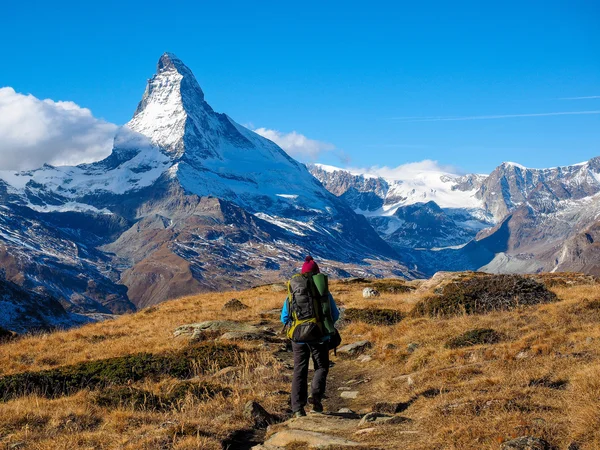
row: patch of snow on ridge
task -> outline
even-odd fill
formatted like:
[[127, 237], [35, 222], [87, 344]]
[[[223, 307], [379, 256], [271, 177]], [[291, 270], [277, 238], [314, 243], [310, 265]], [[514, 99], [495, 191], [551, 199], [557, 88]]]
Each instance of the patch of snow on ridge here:
[[259, 218], [279, 227], [300, 236], [306, 236], [306, 233], [303, 231], [309, 230], [315, 232], [317, 231], [314, 226], [310, 223], [303, 222], [287, 218], [283, 218], [274, 216], [264, 213], [255, 213], [254, 215]]
[[99, 209], [91, 205], [75, 202], [68, 202], [61, 205], [46, 205], [40, 206], [29, 203], [27, 206], [35, 211], [44, 213], [49, 212], [66, 212], [70, 211], [79, 212], [90, 212], [99, 214], [112, 215], [113, 213], [109, 210], [107, 208]]
[[276, 194], [276, 196], [288, 199], [294, 200], [298, 198], [298, 195], [296, 194]]

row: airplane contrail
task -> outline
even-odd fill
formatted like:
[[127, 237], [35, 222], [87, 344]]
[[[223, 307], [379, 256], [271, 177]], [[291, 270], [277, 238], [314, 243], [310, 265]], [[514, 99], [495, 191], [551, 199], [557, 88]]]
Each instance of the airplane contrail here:
[[600, 99], [600, 95], [595, 95], [597, 96], [590, 96], [572, 97], [560, 98], [560, 100], [575, 100], [594, 99]]
[[457, 117], [448, 116], [444, 117], [396, 117], [390, 119], [404, 122], [418, 122], [441, 121], [457, 121], [480, 120], [502, 119], [507, 118], [536, 117], [571, 115], [585, 115], [600, 114], [600, 110], [594, 110], [590, 111], [576, 111], [558, 112], [540, 113], [518, 114], [496, 115], [469, 116]]

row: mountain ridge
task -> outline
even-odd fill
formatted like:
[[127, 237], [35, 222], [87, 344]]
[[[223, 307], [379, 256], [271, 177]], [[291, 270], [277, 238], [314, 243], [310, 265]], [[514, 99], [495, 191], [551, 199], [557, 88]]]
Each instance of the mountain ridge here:
[[[587, 227], [594, 229], [598, 219], [588, 203], [595, 205], [600, 188], [600, 158], [596, 157], [586, 162], [546, 169], [530, 169], [516, 163], [504, 162], [487, 176], [471, 174], [461, 176], [431, 171], [403, 179], [386, 178], [330, 166], [309, 165], [312, 174], [323, 182], [324, 186], [344, 200], [357, 212], [365, 215], [379, 234], [421, 272], [431, 275], [439, 270], [485, 270], [505, 273], [568, 270], [581, 270], [598, 275], [595, 264], [578, 262], [576, 257], [571, 257], [569, 264], [561, 260], [561, 252], [573, 253], [573, 247], [562, 247], [563, 241], [574, 242], [577, 234]], [[593, 239], [578, 239], [576, 247], [594, 260], [596, 253]], [[566, 226], [560, 226], [564, 216], [570, 217]], [[418, 184], [415, 179], [434, 180]]]

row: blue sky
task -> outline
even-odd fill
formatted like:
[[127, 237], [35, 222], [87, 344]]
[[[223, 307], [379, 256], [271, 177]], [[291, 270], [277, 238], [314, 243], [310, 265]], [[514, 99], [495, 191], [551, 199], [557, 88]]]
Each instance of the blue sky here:
[[502, 161], [514, 161], [532, 167], [545, 167], [579, 162], [600, 154], [600, 3], [595, 1], [412, 2], [203, 2], [112, 2], [4, 2], [0, 40], [3, 44], [0, 84], [41, 99], [68, 100], [91, 110], [94, 116], [119, 125], [129, 120], [162, 52], [174, 52], [194, 71], [212, 107], [241, 123], [286, 133], [294, 131], [325, 144], [318, 158], [321, 162], [355, 167], [392, 166], [429, 159], [470, 172], [489, 172]]

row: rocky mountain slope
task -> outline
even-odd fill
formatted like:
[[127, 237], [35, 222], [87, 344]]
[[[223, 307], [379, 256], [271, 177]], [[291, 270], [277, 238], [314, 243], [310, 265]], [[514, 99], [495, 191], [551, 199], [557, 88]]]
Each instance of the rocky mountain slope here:
[[478, 175], [459, 176], [440, 172], [421, 172], [403, 179], [388, 179], [321, 165], [309, 165], [310, 172], [330, 191], [346, 201], [355, 211], [364, 215], [383, 238], [422, 272], [432, 274], [439, 270], [461, 270], [482, 268], [494, 272], [523, 272], [575, 270], [598, 274], [595, 235], [600, 187], [600, 158], [593, 158], [589, 162], [548, 169], [529, 169], [514, 163], [503, 163], [488, 176]]
[[88, 316], [67, 312], [56, 299], [36, 292], [26, 290], [16, 284], [6, 280], [0, 276], [0, 329], [7, 329], [18, 333], [22, 333], [33, 330], [44, 331], [75, 325], [80, 325], [94, 321], [93, 316]]
[[0, 172], [0, 204], [4, 212], [0, 218], [0, 262], [10, 280], [29, 288], [41, 289], [61, 300], [68, 310], [121, 313], [181, 295], [222, 288], [247, 287], [289, 276], [311, 251], [333, 275], [384, 275], [411, 276], [395, 251], [379, 237], [363, 216], [355, 213], [345, 202], [328, 192], [305, 168], [272, 142], [256, 134], [211, 108], [191, 71], [174, 54], [163, 54], [131, 121], [118, 131], [111, 155], [102, 161], [71, 167], [44, 166], [36, 170], [20, 172]]

